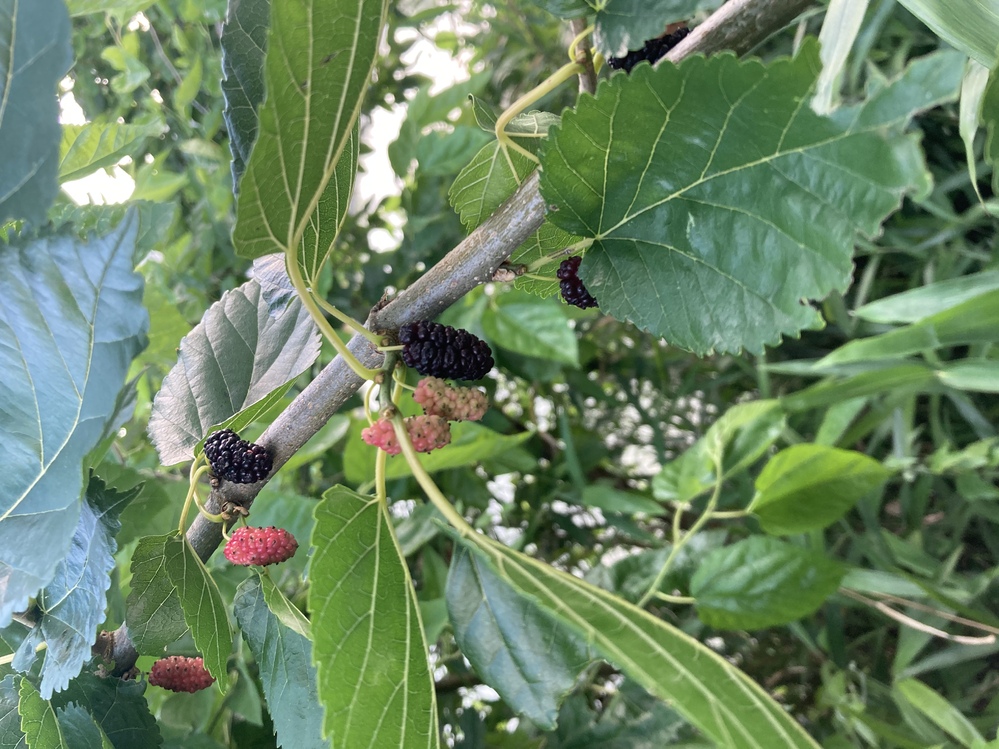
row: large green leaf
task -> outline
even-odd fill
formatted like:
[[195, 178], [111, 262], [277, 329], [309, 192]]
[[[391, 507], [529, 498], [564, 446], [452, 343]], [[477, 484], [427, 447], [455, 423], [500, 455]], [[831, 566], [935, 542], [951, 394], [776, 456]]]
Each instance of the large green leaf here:
[[132, 359], [142, 350], [148, 318], [142, 304], [142, 277], [132, 271], [137, 222], [132, 216], [105, 238], [84, 243], [70, 238], [51, 238], [0, 244], [0, 337], [7, 345], [0, 346], [0, 413], [0, 440], [5, 448], [4, 480], [0, 485], [0, 580], [0, 628], [9, 624], [13, 611], [26, 609], [28, 598], [53, 579], [56, 566], [68, 552], [82, 505], [87, 456], [105, 436]]
[[[195, 447], [213, 425], [225, 423], [237, 430], [281, 396], [292, 381], [313, 363], [319, 352], [320, 340], [309, 314], [297, 299], [292, 299], [284, 310], [272, 316], [258, 282], [250, 281], [228, 292], [206, 312], [201, 322], [182, 340], [177, 364], [166, 377], [154, 401], [149, 424], [149, 432], [165, 466], [192, 459]], [[230, 420], [235, 414], [241, 414], [238, 423]]]
[[158, 136], [166, 130], [166, 124], [160, 121], [144, 124], [126, 124], [115, 122], [95, 122], [82, 125], [63, 125], [58, 176], [60, 181], [78, 179], [101, 168], [114, 165], [124, 156], [135, 155], [148, 138]]
[[995, 68], [999, 62], [999, 8], [993, 3], [980, 0], [899, 0], [901, 4], [924, 22], [938, 35], [950, 44], [989, 68]]
[[510, 549], [482, 535], [476, 534], [461, 539], [468, 547], [488, 560], [494, 570], [509, 584], [551, 612], [555, 617], [588, 640], [598, 653], [655, 696], [666, 701], [719, 746], [737, 749], [768, 749], [773, 746], [816, 749], [817, 745], [793, 718], [758, 685], [729, 662], [682, 631], [611, 594], [536, 559]]
[[40, 224], [58, 189], [56, 178], [58, 169], [60, 134], [57, 86], [72, 62], [69, 16], [62, 0], [1, 0], [0, 5], [0, 152], [3, 156], [3, 168], [0, 172], [0, 226], [10, 219], [25, 219]]
[[879, 488], [892, 474], [878, 462], [861, 453], [815, 444], [800, 444], [783, 450], [772, 457], [756, 479], [756, 494], [748, 510], [756, 515], [765, 531], [777, 535], [795, 534], [823, 528], [840, 518], [863, 497]]
[[714, 550], [705, 556], [691, 580], [691, 595], [697, 598], [697, 614], [708, 625], [723, 629], [758, 629], [792, 622], [813, 612], [837, 589], [846, 569], [843, 565], [818, 552], [765, 536], [753, 536], [737, 543]]
[[23, 677], [20, 682], [18, 711], [21, 717], [21, 727], [28, 747], [44, 749], [71, 749], [69, 744], [61, 729], [54, 709], [48, 701], [43, 699], [32, 683]]
[[507, 705], [545, 730], [554, 730], [559, 707], [584, 667], [595, 658], [584, 640], [550, 613], [522, 595], [491, 568], [481, 556], [461, 548], [453, 558], [448, 573], [446, 593], [447, 607], [455, 638], [464, 655], [484, 682], [496, 690]]
[[126, 603], [129, 634], [138, 652], [143, 655], [160, 656], [166, 647], [184, 635], [188, 628], [184, 620], [181, 603], [166, 567], [166, 545], [172, 534], [148, 536], [140, 540], [132, 555], [130, 590]]
[[376, 746], [380, 748], [439, 747], [435, 694], [417, 602], [406, 564], [396, 543], [385, 503], [338, 486], [326, 492], [316, 511], [316, 526], [311, 540], [315, 550], [310, 566], [309, 606], [314, 640], [313, 659], [318, 671], [319, 697], [326, 711], [322, 727], [334, 746]]
[[158, 726], [143, 695], [146, 685], [140, 681], [97, 676], [93, 671], [97, 671], [96, 664], [94, 669], [87, 668], [71, 682], [66, 690], [53, 696], [52, 703], [54, 707], [60, 708], [73, 703], [85, 708], [96, 718], [101, 729], [116, 749], [156, 749], [162, 742]]
[[224, 113], [232, 156], [232, 171], [234, 188], [236, 188], [248, 162], [257, 132], [257, 109], [264, 97], [264, 66], [270, 10], [270, 0], [241, 0], [230, 3], [220, 42], [222, 53], [222, 92], [225, 104]]
[[91, 656], [91, 649], [96, 638], [97, 628], [104, 619], [111, 572], [115, 565], [113, 556], [117, 549], [115, 536], [120, 526], [118, 515], [138, 493], [137, 489], [119, 492], [106, 486], [99, 478], [91, 477], [69, 553], [60, 563], [53, 579], [40, 593], [36, 602], [41, 615], [39, 620], [21, 643], [12, 665], [19, 671], [27, 671], [36, 656], [36, 649], [43, 641], [46, 645], [41, 674], [40, 693], [43, 699], [50, 699], [54, 691], [63, 690]]
[[205, 667], [214, 678], [219, 689], [224, 691], [228, 682], [226, 663], [232, 648], [232, 635], [225, 606], [216, 583], [186, 539], [175, 532], [169, 535], [165, 543], [165, 567], [179, 597], [185, 620], [190, 628], [196, 645], [203, 656]]
[[[312, 662], [312, 642], [300, 630], [309, 623], [284, 597], [267, 576], [249, 578], [238, 587], [234, 603], [234, 612], [241, 631], [256, 661], [268, 711], [273, 721], [278, 745], [287, 749], [311, 749], [315, 747], [330, 747], [330, 742], [322, 739], [322, 713], [317, 693], [316, 670]], [[265, 597], [265, 587], [276, 601], [280, 612], [271, 610]], [[291, 618], [291, 627], [286, 623]]]
[[854, 235], [877, 235], [883, 218], [898, 207], [904, 193], [926, 190], [930, 183], [916, 139], [900, 132], [915, 111], [956, 95], [961, 73], [950, 58], [934, 57], [932, 65], [916, 63], [861, 105], [838, 111], [835, 118], [818, 117], [806, 105], [819, 69], [816, 44], [807, 42], [796, 57], [767, 64], [726, 55], [687, 58], [678, 66], [666, 63], [654, 69], [644, 66], [600, 84], [595, 98], [584, 97], [575, 112], [567, 112], [547, 141], [542, 158], [541, 190], [548, 204], [557, 208], [548, 219], [572, 234], [595, 238], [580, 267], [580, 276], [606, 312], [696, 352], [748, 350], [756, 352], [785, 335], [822, 324], [816, 310], [807, 304], [849, 284]]
[[250, 259], [274, 252], [297, 249], [316, 213], [343, 153], [347, 150], [377, 53], [388, 6], [387, 0], [309, 0], [299, 3], [272, 3], [264, 76], [267, 97], [260, 106], [257, 138], [240, 185], [233, 240], [239, 254]]

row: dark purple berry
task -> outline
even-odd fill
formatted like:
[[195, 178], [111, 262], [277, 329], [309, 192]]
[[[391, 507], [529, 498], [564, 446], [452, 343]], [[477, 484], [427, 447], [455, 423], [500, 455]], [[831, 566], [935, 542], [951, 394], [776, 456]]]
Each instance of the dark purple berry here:
[[560, 281], [560, 289], [563, 300], [569, 304], [584, 309], [598, 306], [597, 300], [589, 293], [583, 282], [578, 276], [578, 269], [581, 262], [581, 256], [572, 256], [562, 261], [556, 274]]
[[206, 440], [204, 446], [204, 453], [211, 466], [213, 473], [218, 477], [234, 483], [256, 483], [267, 477], [273, 466], [272, 457], [265, 447], [242, 440], [236, 433], [228, 429], [213, 432]]
[[664, 56], [690, 33], [689, 29], [684, 27], [663, 36], [646, 41], [641, 49], [628, 51], [623, 57], [608, 58], [608, 65], [613, 69], [622, 69], [629, 73], [639, 62], [647, 61], [652, 65]]
[[406, 365], [427, 376], [458, 380], [476, 380], [481, 378], [495, 365], [490, 349], [486, 343], [467, 331], [428, 321], [420, 321], [405, 325], [399, 329], [399, 340], [403, 345], [402, 358]]

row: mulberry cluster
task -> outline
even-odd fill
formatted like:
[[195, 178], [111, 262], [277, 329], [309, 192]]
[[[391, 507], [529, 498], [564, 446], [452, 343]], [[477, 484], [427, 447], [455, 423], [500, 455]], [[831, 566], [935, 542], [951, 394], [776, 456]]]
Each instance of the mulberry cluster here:
[[424, 375], [459, 380], [476, 380], [482, 378], [495, 364], [487, 344], [469, 332], [430, 321], [420, 321], [403, 326], [399, 331], [399, 339], [403, 346], [402, 356], [404, 363]]
[[[451, 440], [450, 427], [448, 421], [440, 416], [432, 415], [421, 415], [404, 418], [404, 423], [414, 448], [418, 452], [430, 452], [448, 445]], [[390, 455], [395, 455], [401, 453], [401, 447], [396, 437], [392, 423], [387, 419], [380, 419], [362, 431], [362, 438], [366, 443], [380, 448]]]
[[597, 301], [587, 290], [583, 282], [578, 276], [578, 269], [581, 262], [581, 256], [573, 256], [562, 261], [556, 274], [560, 282], [560, 288], [562, 297], [566, 303], [584, 309], [598, 306]]
[[149, 684], [176, 692], [186, 692], [193, 693], [209, 687], [215, 680], [205, 668], [202, 657], [169, 656], [158, 660], [152, 666], [149, 676]]
[[608, 66], [614, 69], [622, 69], [629, 73], [639, 62], [646, 61], [653, 64], [664, 56], [690, 33], [690, 29], [683, 27], [669, 34], [646, 41], [640, 50], [630, 50], [623, 57], [608, 58]]
[[444, 380], [434, 377], [424, 377], [417, 385], [413, 396], [415, 401], [421, 405], [427, 414], [439, 416], [450, 421], [478, 421], [483, 417], [488, 407], [488, 401], [485, 393], [475, 388], [451, 387]]
[[267, 477], [273, 466], [272, 457], [265, 447], [242, 440], [236, 433], [229, 429], [224, 429], [213, 433], [205, 440], [204, 453], [210, 464], [214, 474], [218, 477], [234, 483], [256, 483]]
[[274, 527], [241, 527], [234, 532], [224, 548], [224, 556], [234, 564], [246, 566], [253, 565], [265, 566], [282, 562], [293, 556], [298, 548], [298, 542], [291, 533], [283, 529]]

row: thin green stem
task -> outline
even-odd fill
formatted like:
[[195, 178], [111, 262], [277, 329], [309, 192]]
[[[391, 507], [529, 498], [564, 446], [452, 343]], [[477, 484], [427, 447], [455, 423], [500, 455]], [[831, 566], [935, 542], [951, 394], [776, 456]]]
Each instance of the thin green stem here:
[[200, 514], [204, 516], [208, 521], [215, 523], [222, 523], [225, 519], [222, 514], [214, 514], [208, 511], [201, 499], [196, 486], [195, 487], [193, 498], [194, 502], [198, 508]]
[[504, 150], [511, 148], [537, 163], [538, 159], [524, 148], [514, 143], [510, 135], [506, 131], [507, 126], [521, 113], [528, 107], [542, 98], [559, 86], [584, 70], [583, 66], [574, 61], [565, 65], [536, 87], [519, 98], [499, 116], [496, 122], [495, 129], [497, 139]]
[[746, 517], [748, 517], [750, 513], [745, 510], [733, 510], [729, 511], [716, 511], [712, 513], [712, 519], [736, 519]]
[[553, 282], [558, 281], [557, 277], [549, 276], [545, 276], [529, 273], [524, 273], [521, 277], [539, 281], [544, 282]]
[[561, 257], [565, 257], [589, 248], [593, 243], [593, 238], [585, 238], [566, 247], [543, 256], [528, 264], [526, 271], [523, 275], [526, 275], [557, 260]]
[[569, 45], [568, 54], [570, 61], [575, 62], [577, 55], [577, 48], [580, 42], [587, 36], [592, 33], [594, 29], [594, 25], [589, 25], [578, 34], [576, 36]]
[[372, 380], [379, 370], [364, 367], [350, 351], [331, 326], [322, 311], [317, 305], [315, 297], [306, 285], [298, 263], [298, 245], [288, 251], [286, 264], [289, 277], [300, 299], [325, 337], [344, 360], [357, 375], [363, 379]]
[[204, 456], [202, 455], [193, 462], [190, 470], [189, 487], [183, 506], [178, 526], [179, 533], [184, 534], [186, 529], [186, 518], [195, 495], [198, 480], [209, 470], [209, 466], [204, 462]]
[[[11, 654], [0, 656], [0, 665], [7, 665], [11, 663], [14, 659], [16, 654], [12, 652]], [[47, 648], [47, 642], [40, 642], [35, 648], [35, 652], [41, 652]]]
[[402, 451], [414, 475], [427, 497], [436, 508], [461, 535], [467, 537], [474, 536], [476, 532], [453, 507], [440, 490], [420, 462], [401, 417], [397, 412], [392, 419], [393, 426], [400, 444]]
[[334, 317], [347, 326], [370, 341], [376, 346], [380, 345], [383, 337], [369, 330], [357, 320], [343, 312], [320, 296], [314, 295], [315, 301], [329, 314]]
[[696, 603], [696, 599], [688, 596], [677, 596], [660, 592], [657, 592], [654, 597], [657, 599], [662, 600], [666, 602], [680, 604], [692, 604]]
[[[715, 455], [715, 471], [716, 479], [714, 489], [703, 512], [685, 534], [677, 536], [681, 533], [676, 515], [674, 519], [673, 532], [674, 543], [667, 558], [652, 584], [639, 601], [637, 606], [644, 607], [657, 594], [678, 554], [689, 541], [714, 515], [714, 511], [720, 498], [722, 482], [722, 468], [720, 455]], [[682, 509], [678, 507], [677, 516], [681, 513]]]

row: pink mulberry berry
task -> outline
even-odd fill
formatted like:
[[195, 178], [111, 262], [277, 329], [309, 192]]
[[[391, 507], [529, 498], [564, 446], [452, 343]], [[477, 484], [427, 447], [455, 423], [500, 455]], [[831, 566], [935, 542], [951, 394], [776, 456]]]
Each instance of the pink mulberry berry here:
[[202, 657], [170, 656], [157, 660], [152, 666], [149, 676], [149, 683], [171, 691], [193, 693], [209, 687], [215, 680], [205, 668]]
[[274, 527], [241, 527], [234, 532], [224, 548], [224, 555], [231, 562], [238, 565], [259, 565], [263, 566], [283, 562], [294, 555], [298, 547], [297, 541], [292, 534], [283, 529]]
[[455, 387], [450, 386], [442, 379], [431, 377], [425, 377], [417, 384], [413, 399], [422, 406], [427, 414], [440, 416], [451, 421], [478, 421], [483, 417], [488, 407], [488, 401], [485, 393], [475, 388]]
[[[440, 416], [428, 415], [421, 415], [404, 418], [404, 423], [415, 450], [419, 452], [430, 452], [450, 444], [451, 436], [448, 421]], [[368, 444], [381, 448], [391, 455], [398, 455], [401, 451], [401, 447], [395, 435], [391, 420], [380, 419], [362, 431], [362, 439]]]

